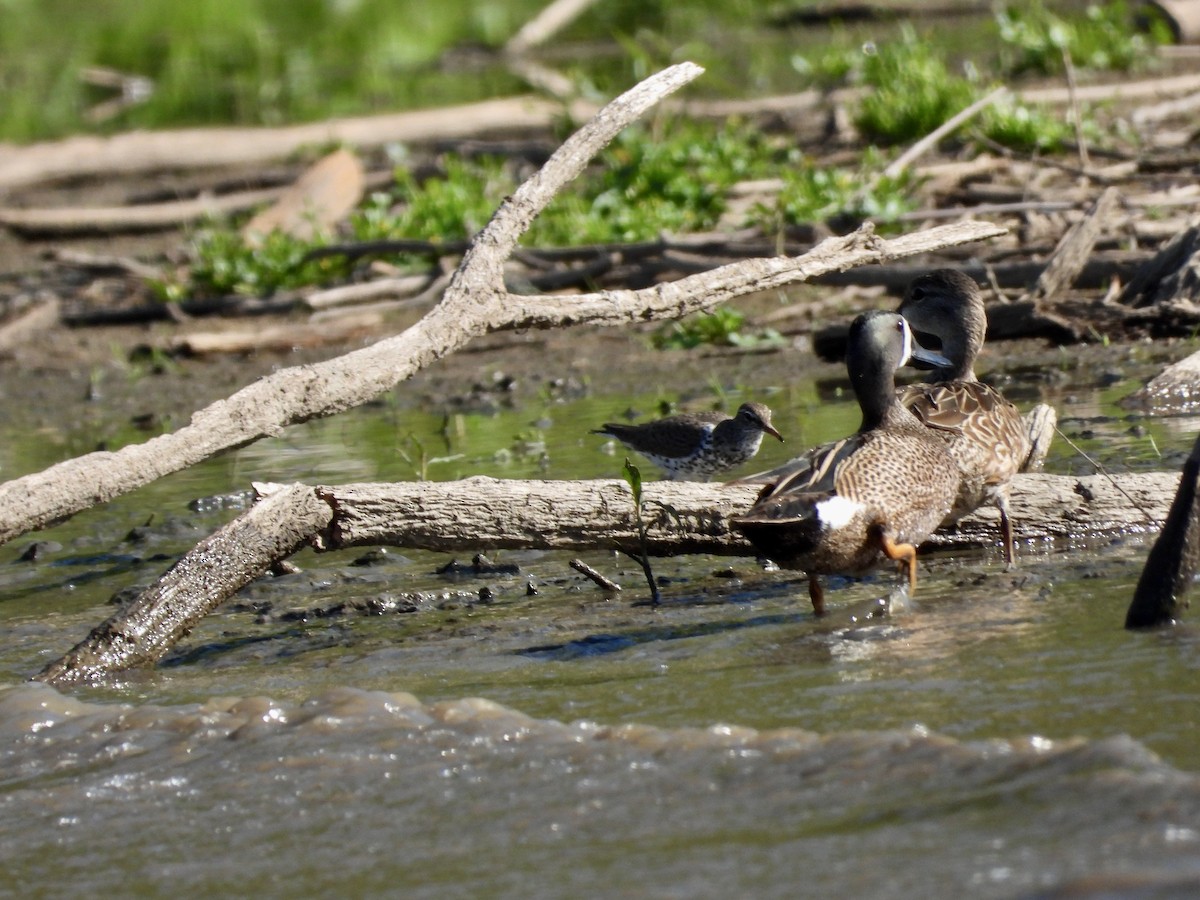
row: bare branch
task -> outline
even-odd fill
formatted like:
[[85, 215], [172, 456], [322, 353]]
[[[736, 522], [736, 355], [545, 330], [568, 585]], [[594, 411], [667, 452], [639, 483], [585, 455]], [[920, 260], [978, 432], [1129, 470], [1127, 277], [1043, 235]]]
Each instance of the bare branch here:
[[597, 1], [595, 0], [554, 0], [524, 26], [506, 44], [504, 50], [507, 54], [518, 55], [544, 43], [560, 30], [580, 16]]

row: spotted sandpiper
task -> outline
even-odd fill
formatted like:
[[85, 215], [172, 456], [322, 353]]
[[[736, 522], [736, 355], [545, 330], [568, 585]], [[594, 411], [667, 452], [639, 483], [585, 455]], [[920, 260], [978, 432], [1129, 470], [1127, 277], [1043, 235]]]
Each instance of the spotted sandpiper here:
[[708, 480], [716, 474], [746, 462], [758, 452], [764, 432], [783, 442], [783, 438], [771, 423], [771, 411], [765, 404], [750, 402], [741, 405], [733, 417], [717, 412], [681, 414], [640, 424], [608, 423], [592, 432], [609, 436], [641, 454], [662, 469], [667, 480]]

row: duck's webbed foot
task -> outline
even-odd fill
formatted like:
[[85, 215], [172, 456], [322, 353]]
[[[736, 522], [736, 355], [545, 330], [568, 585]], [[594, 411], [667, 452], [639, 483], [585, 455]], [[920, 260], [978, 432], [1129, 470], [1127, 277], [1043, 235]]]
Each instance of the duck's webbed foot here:
[[880, 522], [872, 527], [879, 540], [882, 551], [888, 558], [899, 563], [901, 570], [907, 572], [910, 596], [915, 595], [917, 579], [916, 548], [913, 544], [896, 542]]

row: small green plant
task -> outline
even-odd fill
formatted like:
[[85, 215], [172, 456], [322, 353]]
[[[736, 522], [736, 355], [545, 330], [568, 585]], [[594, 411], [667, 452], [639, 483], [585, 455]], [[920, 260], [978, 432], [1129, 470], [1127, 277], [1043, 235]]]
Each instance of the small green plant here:
[[783, 174], [784, 185], [776, 199], [776, 207], [759, 211], [769, 220], [774, 219], [782, 226], [826, 221], [833, 218], [848, 217], [859, 219], [871, 218], [879, 222], [891, 222], [916, 206], [913, 197], [916, 184], [908, 172], [895, 177], [887, 176], [877, 177], [871, 173], [882, 167], [882, 160], [869, 150], [864, 159], [862, 168], [857, 172], [839, 168], [825, 168], [808, 164], [788, 169]]
[[[194, 260], [190, 270], [190, 284], [192, 293], [223, 295], [236, 294], [266, 296], [280, 289], [321, 283], [344, 273], [345, 264], [337, 258], [307, 259], [309, 250], [328, 242], [323, 236], [310, 243], [276, 230], [265, 237], [259, 247], [251, 244], [236, 230], [222, 228], [201, 231], [194, 241], [193, 249]], [[179, 294], [178, 289], [166, 285], [160, 292], [169, 297]]]
[[660, 605], [660, 592], [649, 561], [647, 533], [642, 514], [642, 480], [639, 468], [626, 457], [623, 469], [624, 478], [630, 487], [633, 499], [635, 516], [638, 531], [639, 551], [634, 552], [623, 548], [621, 549], [641, 566], [651, 592], [651, 605], [656, 606]]
[[1149, 33], [1138, 33], [1133, 27], [1133, 19], [1126, 3], [1121, 0], [1102, 4], [1089, 4], [1083, 17], [1064, 18], [1047, 9], [1040, 1], [1008, 6], [996, 11], [995, 18], [1001, 43], [1001, 66], [1008, 75], [1050, 75], [1062, 72], [1066, 56], [1074, 66], [1088, 69], [1128, 71], [1153, 58], [1152, 45], [1171, 41], [1169, 29], [1159, 17], [1150, 18]]
[[1027, 105], [1004, 97], [982, 113], [978, 127], [979, 132], [992, 141], [1015, 150], [1028, 152], [1037, 151], [1045, 152], [1059, 149], [1074, 135], [1071, 125], [1063, 116], [1052, 114], [1040, 108]]
[[918, 38], [911, 28], [905, 27], [898, 40], [865, 48], [861, 79], [872, 89], [860, 102], [854, 121], [866, 139], [889, 145], [910, 142], [924, 136], [972, 102], [975, 95], [975, 87], [964, 78], [952, 75], [942, 57], [928, 41]]
[[394, 195], [382, 192], [374, 194], [363, 207], [352, 216], [350, 226], [355, 239], [364, 241], [394, 238], [415, 238], [434, 241], [467, 240], [483, 227], [504, 198], [516, 187], [502, 160], [494, 157], [483, 157], [469, 160], [454, 154], [447, 154], [442, 161], [442, 173], [419, 182], [407, 167], [396, 169]]
[[782, 336], [771, 328], [753, 334], [744, 332], [745, 316], [737, 310], [729, 307], [721, 307], [711, 313], [693, 315], [667, 324], [652, 336], [651, 341], [655, 349], [690, 349], [700, 346], [730, 346], [743, 348], [780, 345], [784, 343]]
[[828, 89], [841, 85], [852, 79], [861, 68], [861, 49], [848, 44], [845, 37], [831, 41], [819, 50], [809, 54], [794, 54], [790, 60], [792, 68], [802, 77], [813, 84]]
[[665, 232], [679, 233], [711, 229], [725, 211], [728, 189], [740, 180], [763, 174], [768, 153], [762, 133], [733, 122], [719, 126], [697, 121], [677, 121], [654, 132], [644, 127], [627, 128], [599, 157], [597, 164], [578, 186], [557, 198], [533, 224], [528, 241], [540, 245], [598, 243], [655, 239]]

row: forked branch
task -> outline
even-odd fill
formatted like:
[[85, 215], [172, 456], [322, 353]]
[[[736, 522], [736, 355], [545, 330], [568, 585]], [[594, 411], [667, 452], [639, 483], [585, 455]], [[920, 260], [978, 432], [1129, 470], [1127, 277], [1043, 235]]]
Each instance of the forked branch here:
[[750, 260], [640, 291], [614, 291], [571, 297], [528, 297], [509, 294], [504, 288], [504, 264], [537, 214], [623, 129], [659, 101], [697, 77], [703, 69], [684, 62], [654, 75], [610, 103], [554, 153], [543, 167], [502, 204], [486, 227], [477, 235], [437, 306], [407, 331], [324, 363], [281, 370], [196, 413], [188, 426], [114, 452], [91, 453], [0, 485], [0, 543], [66, 518], [219, 453], [280, 433], [289, 425], [335, 414], [370, 400], [483, 333], [520, 327], [551, 327], [585, 323], [606, 324], [677, 317], [692, 311], [709, 309], [734, 296], [852, 267], [1003, 234], [1003, 228], [984, 223], [966, 222], [891, 241], [880, 241], [867, 229], [827, 241], [801, 257]]

